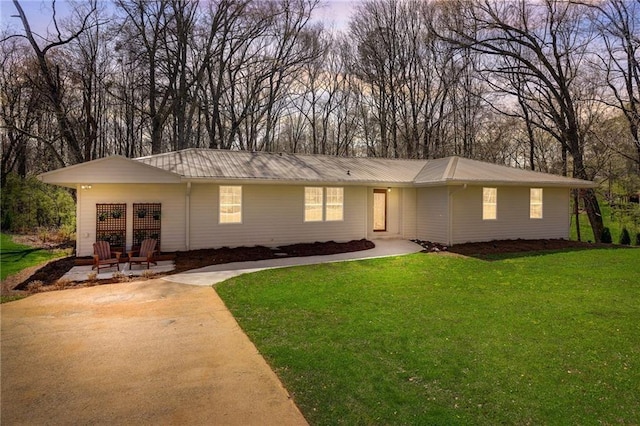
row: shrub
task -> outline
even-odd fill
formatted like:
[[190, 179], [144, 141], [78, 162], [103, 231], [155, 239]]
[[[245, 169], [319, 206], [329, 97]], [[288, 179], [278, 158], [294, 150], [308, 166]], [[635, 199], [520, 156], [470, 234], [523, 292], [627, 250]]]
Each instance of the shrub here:
[[62, 290], [68, 287], [72, 284], [72, 281], [68, 279], [64, 278], [60, 278], [60, 279], [56, 281], [55, 285], [56, 289], [61, 290]]
[[130, 281], [129, 277], [126, 276], [123, 272], [119, 271], [115, 272], [114, 272], [112, 276], [117, 282], [121, 283]]
[[636, 235], [636, 239], [635, 244], [636, 246], [640, 246], [640, 233], [637, 233]]
[[147, 269], [143, 271], [141, 275], [143, 277], [149, 279], [155, 276], [156, 274], [155, 272]]
[[41, 291], [44, 283], [43, 282], [39, 280], [35, 280], [28, 283], [27, 287], [27, 291], [30, 293], [37, 293]]
[[602, 233], [601, 238], [601, 242], [604, 243], [612, 243], [612, 238], [610, 230], [608, 227], [604, 227]]
[[623, 245], [630, 245], [631, 243], [631, 239], [630, 234], [626, 227], [625, 226], [622, 230], [620, 237], [619, 243]]

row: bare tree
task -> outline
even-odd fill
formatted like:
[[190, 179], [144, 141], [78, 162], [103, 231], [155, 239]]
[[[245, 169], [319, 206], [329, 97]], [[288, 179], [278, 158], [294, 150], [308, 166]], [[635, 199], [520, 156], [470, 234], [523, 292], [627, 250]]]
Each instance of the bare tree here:
[[[553, 136], [561, 145], [563, 152], [568, 152], [572, 157], [574, 177], [585, 179], [594, 178], [587, 168], [584, 157], [585, 142], [578, 103], [577, 89], [580, 65], [584, 60], [592, 35], [584, 31], [583, 24], [585, 16], [583, 7], [561, 1], [549, 0], [540, 3], [485, 1], [472, 3], [460, 2], [449, 2], [449, 13], [445, 17], [450, 34], [441, 33], [442, 37], [460, 47], [469, 48], [488, 56], [497, 65], [491, 70], [498, 74], [519, 74], [526, 77], [527, 104], [537, 107], [529, 111], [535, 114], [535, 124]], [[581, 194], [596, 240], [599, 241], [602, 233], [603, 223], [595, 193], [591, 188]], [[474, 23], [473, 32], [458, 24], [461, 14], [465, 21]]]
[[14, 39], [1, 44], [0, 65], [0, 97], [2, 101], [0, 105], [0, 117], [3, 131], [0, 135], [2, 146], [1, 179], [1, 187], [4, 188], [8, 174], [13, 172], [25, 178], [27, 174], [27, 162], [29, 155], [29, 141], [38, 137], [36, 126], [40, 115], [39, 111], [41, 100], [38, 92], [33, 90], [27, 78], [29, 64], [26, 60], [28, 47]]
[[635, 161], [636, 169], [640, 174], [640, 22], [640, 2], [621, 0], [607, 0], [599, 3], [586, 3], [591, 8], [595, 10], [592, 19], [605, 47], [604, 52], [594, 48], [594, 53], [599, 59], [599, 66], [604, 73], [606, 83], [613, 98], [613, 102], [604, 101], [609, 105], [614, 106], [621, 111], [627, 121], [629, 132], [635, 151], [635, 156], [627, 155], [624, 151], [618, 150], [619, 153]]
[[[39, 88], [42, 92], [54, 111], [59, 131], [69, 150], [71, 162], [76, 163], [88, 160], [86, 146], [90, 146], [95, 142], [89, 138], [83, 138], [78, 134], [77, 117], [71, 117], [69, 110], [66, 105], [65, 91], [60, 68], [52, 57], [52, 51], [67, 46], [74, 42], [85, 32], [96, 25], [94, 14], [96, 10], [96, 0], [91, 0], [78, 20], [79, 24], [77, 28], [65, 30], [60, 26], [55, 16], [55, 1], [52, 2], [56, 32], [52, 40], [40, 36], [32, 31], [29, 21], [19, 1], [12, 0], [21, 21], [24, 33], [18, 36], [24, 38], [29, 42], [38, 65], [40, 76], [38, 81], [33, 80], [33, 84], [40, 83]], [[43, 45], [37, 40], [44, 40]]]

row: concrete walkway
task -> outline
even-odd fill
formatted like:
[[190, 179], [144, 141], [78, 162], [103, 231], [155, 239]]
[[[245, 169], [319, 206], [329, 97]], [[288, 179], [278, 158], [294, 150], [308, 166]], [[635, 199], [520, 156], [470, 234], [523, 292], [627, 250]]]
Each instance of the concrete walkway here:
[[368, 250], [331, 255], [302, 257], [295, 257], [245, 262], [241, 262], [213, 265], [185, 272], [164, 277], [162, 279], [176, 283], [200, 286], [209, 286], [240, 275], [267, 269], [335, 262], [367, 259], [403, 255], [419, 252], [424, 249], [419, 245], [408, 240], [392, 239], [386, 240], [374, 240], [375, 248]]

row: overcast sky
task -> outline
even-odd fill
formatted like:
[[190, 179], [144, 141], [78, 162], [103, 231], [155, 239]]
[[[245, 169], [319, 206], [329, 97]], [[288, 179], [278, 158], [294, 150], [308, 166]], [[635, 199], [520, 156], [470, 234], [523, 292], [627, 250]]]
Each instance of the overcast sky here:
[[[314, 13], [315, 19], [325, 22], [326, 27], [340, 29], [346, 29], [350, 14], [354, 6], [358, 0], [323, 0], [322, 4]], [[51, 23], [52, 15], [51, 0], [19, 0], [29, 20], [33, 30], [44, 35], [48, 26], [53, 30]], [[15, 29], [20, 28], [20, 23], [18, 19], [10, 15], [16, 15], [16, 10], [11, 0], [0, 0], [0, 28], [5, 29], [9, 27]], [[70, 5], [67, 0], [56, 0], [56, 7], [58, 18], [63, 18], [70, 14]], [[208, 0], [201, 0], [202, 4]]]

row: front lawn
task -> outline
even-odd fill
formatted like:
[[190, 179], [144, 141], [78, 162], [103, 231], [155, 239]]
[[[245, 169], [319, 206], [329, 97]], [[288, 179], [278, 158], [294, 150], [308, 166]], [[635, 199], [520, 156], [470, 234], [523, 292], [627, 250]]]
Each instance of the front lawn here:
[[217, 291], [263, 355], [273, 367], [311, 424], [640, 424], [640, 251], [636, 249], [600, 249], [506, 258], [492, 262], [449, 255], [416, 254], [402, 257], [272, 270], [238, 277], [217, 286]]
[[0, 280], [4, 280], [9, 275], [15, 274], [28, 267], [34, 266], [55, 258], [61, 257], [65, 255], [65, 251], [61, 250], [49, 250], [31, 247], [13, 242], [11, 236], [0, 232]]

